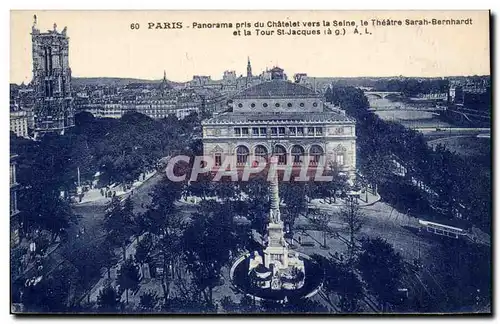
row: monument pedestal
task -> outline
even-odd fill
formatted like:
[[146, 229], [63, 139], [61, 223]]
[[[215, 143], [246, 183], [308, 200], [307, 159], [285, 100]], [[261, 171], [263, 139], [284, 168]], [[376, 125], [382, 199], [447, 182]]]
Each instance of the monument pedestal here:
[[269, 223], [268, 228], [268, 242], [267, 247], [264, 251], [264, 265], [269, 269], [273, 263], [275, 268], [279, 269], [283, 269], [288, 267], [288, 247], [286, 242], [284, 238], [283, 226], [283, 222], [279, 221], [278, 223]]

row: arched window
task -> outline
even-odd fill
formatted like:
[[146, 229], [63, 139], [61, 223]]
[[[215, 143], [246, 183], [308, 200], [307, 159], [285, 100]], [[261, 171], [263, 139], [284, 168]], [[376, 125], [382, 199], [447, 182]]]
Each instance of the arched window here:
[[320, 145], [312, 145], [310, 149], [311, 163], [314, 164], [318, 164], [321, 158], [324, 154], [324, 152]]
[[248, 159], [249, 153], [249, 151], [247, 147], [243, 146], [238, 146], [236, 151], [237, 159], [237, 164], [246, 164]]
[[260, 157], [266, 159], [268, 155], [268, 152], [265, 146], [261, 145], [258, 145], [255, 147], [254, 154], [256, 157]]
[[278, 158], [278, 164], [281, 165], [287, 164], [287, 155], [285, 147], [284, 147], [281, 145], [276, 145], [274, 149], [274, 156], [275, 154]]
[[291, 150], [292, 160], [294, 164], [301, 164], [304, 162], [304, 158], [305, 152], [302, 146], [298, 145], [294, 145]]

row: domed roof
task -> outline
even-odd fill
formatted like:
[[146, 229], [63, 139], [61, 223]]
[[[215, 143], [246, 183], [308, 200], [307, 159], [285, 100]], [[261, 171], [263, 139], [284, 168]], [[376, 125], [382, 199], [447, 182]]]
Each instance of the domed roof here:
[[261, 98], [285, 98], [302, 97], [315, 98], [320, 96], [314, 90], [304, 86], [294, 83], [288, 81], [276, 80], [264, 82], [246, 89], [241, 92], [234, 97], [234, 99]]

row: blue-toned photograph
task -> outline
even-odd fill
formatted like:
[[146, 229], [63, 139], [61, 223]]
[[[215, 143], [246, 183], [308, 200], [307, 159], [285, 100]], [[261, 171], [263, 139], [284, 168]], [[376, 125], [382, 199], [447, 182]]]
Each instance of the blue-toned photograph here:
[[272, 314], [369, 315], [410, 314], [419, 315], [492, 314], [492, 94], [490, 70], [490, 12], [484, 11], [36, 11], [10, 11], [10, 314], [76, 314], [159, 315], [180, 314], [243, 315]]

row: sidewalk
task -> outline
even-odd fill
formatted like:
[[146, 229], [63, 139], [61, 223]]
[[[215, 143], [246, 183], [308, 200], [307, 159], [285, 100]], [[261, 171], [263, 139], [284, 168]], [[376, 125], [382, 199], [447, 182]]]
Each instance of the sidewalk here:
[[[328, 200], [322, 199], [313, 199], [309, 204], [309, 208], [328, 209], [335, 209], [344, 205], [344, 199], [337, 198], [335, 203], [329, 203]], [[377, 193], [376, 195], [369, 191], [367, 196], [366, 193], [362, 193], [357, 200], [360, 207], [370, 206], [376, 203], [381, 200], [381, 196]]]
[[[81, 202], [77, 202], [76, 204], [79, 205], [87, 203], [105, 203], [110, 202], [111, 198], [104, 197], [101, 193], [101, 189], [95, 188], [85, 192]], [[116, 196], [120, 197], [126, 194], [139, 187], [157, 173], [156, 170], [144, 175], [145, 176], [144, 180], [138, 180], [133, 183], [131, 189], [124, 191], [122, 186], [118, 186], [110, 189], [112, 191], [116, 191]], [[139, 177], [141, 178], [143, 174]]]

